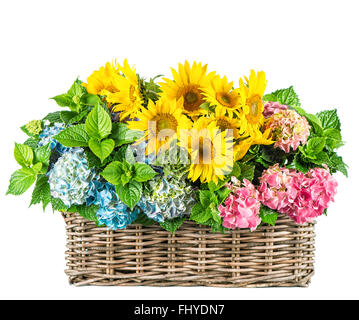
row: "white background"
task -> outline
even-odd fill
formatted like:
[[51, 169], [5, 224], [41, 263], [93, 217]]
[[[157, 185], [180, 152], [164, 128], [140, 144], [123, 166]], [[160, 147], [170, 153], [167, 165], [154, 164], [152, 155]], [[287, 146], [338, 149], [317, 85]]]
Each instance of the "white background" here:
[[[0, 111], [1, 149], [0, 192], [1, 196], [0, 231], [0, 298], [52, 298], [181, 299], [318, 298], [358, 298], [358, 212], [358, 134], [359, 130], [358, 79], [359, 66], [358, 33], [358, 1], [343, 0], [339, 1], [223, 1], [185, 1], [89, 1], [13, 1], [1, 1], [0, 16], [1, 49], [0, 54], [0, 80], [1, 100]], [[335, 203], [331, 206], [327, 217], [320, 217], [316, 229], [316, 273], [309, 288], [239, 289], [195, 288], [133, 288], [122, 287], [102, 288], [90, 287], [76, 288], [70, 286], [64, 273], [65, 230], [62, 218], [48, 209], [44, 214], [39, 206], [28, 208], [31, 192], [21, 197], [5, 196], [10, 174], [18, 168], [12, 156], [14, 140], [22, 143], [26, 138], [19, 127], [33, 119], [40, 119], [46, 114], [57, 110], [56, 103], [48, 98], [66, 91], [77, 76], [84, 80], [94, 70], [115, 57], [122, 61], [126, 56], [139, 73], [147, 77], [162, 74], [169, 76], [169, 67], [175, 67], [186, 59], [207, 62], [210, 70], [215, 70], [238, 83], [238, 79], [252, 68], [265, 71], [268, 79], [267, 93], [293, 84], [300, 97], [303, 107], [310, 112], [336, 107], [342, 120], [344, 141], [348, 142], [341, 152], [350, 167], [350, 178], [346, 179], [338, 173], [339, 188]]]

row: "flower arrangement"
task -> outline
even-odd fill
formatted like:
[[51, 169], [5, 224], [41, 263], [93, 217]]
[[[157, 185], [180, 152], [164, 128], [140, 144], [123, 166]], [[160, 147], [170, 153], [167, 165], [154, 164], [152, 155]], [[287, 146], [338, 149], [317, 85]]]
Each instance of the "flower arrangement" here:
[[178, 70], [172, 69], [172, 78], [164, 78], [158, 84], [155, 78], [147, 80], [139, 76], [125, 59], [122, 65], [114, 61], [95, 71], [83, 82], [77, 79], [67, 92], [52, 98], [59, 106], [67, 109], [50, 113], [40, 120], [32, 120], [21, 128], [29, 137], [23, 144], [15, 143], [14, 157], [21, 167], [11, 175], [8, 194], [21, 195], [35, 183], [30, 205], [41, 203], [44, 209], [50, 204], [55, 211], [77, 212], [85, 218], [114, 230], [122, 229], [132, 223], [147, 225], [158, 223], [165, 229], [173, 233], [187, 219], [212, 227], [213, 231], [224, 232], [228, 229], [247, 228], [254, 232], [262, 223], [274, 225], [279, 213], [286, 215], [299, 224], [309, 222], [326, 212], [336, 193], [337, 183], [332, 174], [339, 171], [347, 176], [347, 167], [336, 151], [342, 145], [341, 126], [336, 109], [310, 114], [301, 108], [299, 98], [292, 87], [265, 94], [266, 80], [264, 72], [251, 71], [248, 77], [241, 78], [236, 84], [214, 72], [207, 72], [207, 65], [195, 62], [191, 65], [187, 62], [178, 65]]

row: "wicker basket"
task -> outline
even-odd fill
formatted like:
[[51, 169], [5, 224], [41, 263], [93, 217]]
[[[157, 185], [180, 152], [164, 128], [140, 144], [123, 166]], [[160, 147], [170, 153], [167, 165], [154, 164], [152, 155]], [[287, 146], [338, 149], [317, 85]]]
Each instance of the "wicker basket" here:
[[314, 224], [297, 225], [285, 216], [279, 216], [276, 226], [262, 226], [255, 232], [244, 230], [232, 231], [224, 234], [211, 232], [208, 227], [200, 226], [188, 221], [173, 235], [156, 225], [149, 226], [131, 225], [126, 230], [114, 231], [98, 227], [92, 222], [86, 220], [77, 214], [64, 214], [67, 232], [67, 273], [70, 283], [75, 285], [130, 286], [204, 286], [227, 287], [277, 287], [307, 286], [314, 272]]

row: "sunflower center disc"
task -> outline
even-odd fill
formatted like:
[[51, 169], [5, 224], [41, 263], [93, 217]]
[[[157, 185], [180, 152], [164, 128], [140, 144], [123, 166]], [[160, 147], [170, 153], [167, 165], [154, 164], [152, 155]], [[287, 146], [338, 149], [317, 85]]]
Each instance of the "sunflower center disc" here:
[[188, 104], [193, 104], [197, 102], [198, 101], [198, 97], [196, 93], [192, 92], [188, 92], [185, 96], [185, 99]]

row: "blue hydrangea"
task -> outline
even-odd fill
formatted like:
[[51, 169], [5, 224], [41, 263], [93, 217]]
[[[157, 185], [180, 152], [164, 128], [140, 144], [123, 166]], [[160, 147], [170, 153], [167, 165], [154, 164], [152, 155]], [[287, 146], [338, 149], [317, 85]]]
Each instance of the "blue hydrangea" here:
[[66, 128], [65, 124], [61, 123], [54, 123], [54, 125], [52, 126], [46, 125], [39, 136], [40, 140], [38, 143], [38, 147], [46, 145], [50, 143], [50, 148], [55, 150], [62, 154], [70, 150], [72, 148], [65, 147], [54, 139], [53, 137]]
[[166, 177], [156, 176], [155, 178], [145, 183], [142, 197], [138, 205], [147, 216], [157, 222], [163, 222], [163, 221], [185, 216], [189, 216], [193, 205], [196, 203], [193, 188], [187, 184], [184, 179], [179, 180]]
[[55, 198], [61, 199], [67, 207], [74, 205], [80, 205], [85, 203], [90, 186], [91, 181], [95, 175], [93, 170], [89, 169], [84, 151], [80, 148], [73, 148], [62, 155], [48, 172], [51, 195]]
[[111, 229], [116, 230], [125, 228], [134, 221], [136, 220], [139, 214], [140, 210], [136, 206], [133, 211], [125, 205], [122, 201], [120, 201], [118, 196], [113, 185], [107, 182], [102, 182], [98, 176], [91, 182], [86, 201], [86, 205], [98, 205], [99, 207], [97, 214], [98, 219], [100, 224], [104, 224]]

